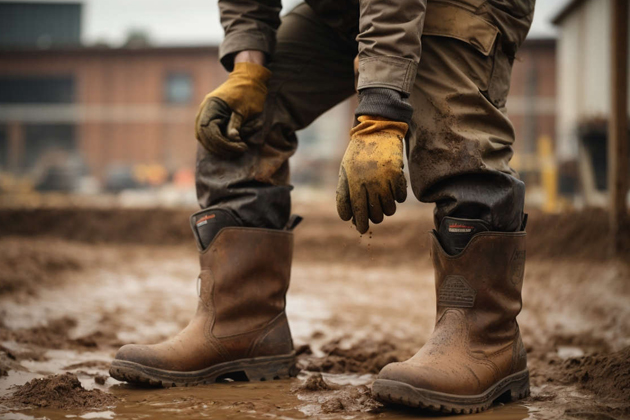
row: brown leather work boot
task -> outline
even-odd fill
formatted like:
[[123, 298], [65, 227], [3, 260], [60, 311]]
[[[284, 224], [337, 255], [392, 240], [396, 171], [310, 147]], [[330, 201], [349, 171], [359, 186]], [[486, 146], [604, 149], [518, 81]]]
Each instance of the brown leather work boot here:
[[[110, 368], [110, 375], [118, 380], [160, 386], [188, 386], [215, 382], [219, 378], [228, 377], [238, 379], [267, 380], [295, 376], [295, 353], [285, 310], [285, 297], [289, 284], [293, 245], [292, 231], [238, 227], [232, 216], [223, 209], [196, 213], [190, 220], [201, 250], [200, 257], [201, 271], [198, 280], [198, 292], [199, 298], [197, 312], [186, 328], [173, 338], [157, 345], [125, 345], [118, 352]], [[215, 230], [212, 235], [208, 235], [208, 226]]]
[[432, 336], [418, 353], [405, 362], [389, 364], [383, 368], [373, 386], [373, 395], [382, 401], [449, 413], [471, 413], [485, 410], [500, 397], [507, 397], [513, 401], [529, 396], [529, 377], [525, 350], [522, 343], [516, 318], [522, 307], [521, 294], [525, 257], [525, 232], [504, 233], [487, 231], [482, 226], [468, 223], [464, 220], [450, 219], [452, 231], [482, 231], [473, 236], [460, 253], [450, 256], [442, 246], [436, 234], [432, 233], [432, 257], [435, 269], [437, 300], [436, 324]]

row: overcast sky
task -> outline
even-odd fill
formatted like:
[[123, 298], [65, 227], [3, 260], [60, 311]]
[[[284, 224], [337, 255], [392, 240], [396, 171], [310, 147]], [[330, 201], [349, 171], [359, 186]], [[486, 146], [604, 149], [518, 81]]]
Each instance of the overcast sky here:
[[[84, 8], [83, 37], [84, 43], [91, 44], [102, 41], [114, 46], [122, 44], [130, 30], [141, 30], [147, 33], [154, 44], [161, 45], [206, 44], [217, 44], [221, 41], [223, 33], [219, 23], [217, 0], [83, 0]], [[555, 35], [555, 31], [549, 20], [569, 0], [538, 0], [533, 26], [530, 32], [530, 37], [546, 37]], [[284, 7], [283, 12], [289, 10], [302, 0], [283, 0]]]

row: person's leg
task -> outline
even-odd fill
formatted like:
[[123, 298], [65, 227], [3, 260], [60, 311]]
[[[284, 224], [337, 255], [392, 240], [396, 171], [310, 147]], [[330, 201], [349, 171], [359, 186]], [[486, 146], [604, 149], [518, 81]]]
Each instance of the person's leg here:
[[156, 385], [190, 385], [214, 382], [217, 378], [233, 375], [256, 381], [294, 375], [295, 353], [285, 310], [285, 297], [289, 284], [293, 245], [292, 226], [288, 226], [290, 211], [288, 158], [294, 153], [297, 143], [295, 131], [308, 125], [318, 116], [353, 93], [354, 84], [353, 59], [357, 51], [318, 20], [308, 6], [302, 4], [284, 18], [278, 33], [278, 44], [270, 65], [273, 74], [269, 83], [269, 93], [263, 114], [248, 125], [251, 136], [244, 136], [250, 147], [245, 155], [235, 160], [218, 159], [200, 147], [197, 164], [197, 187], [199, 202], [203, 210], [191, 216], [191, 225], [199, 246], [201, 271], [198, 281], [199, 302], [197, 312], [188, 326], [174, 338], [155, 345], [126, 345], [118, 351], [109, 373], [118, 380]]
[[356, 44], [347, 40], [322, 22], [307, 4], [301, 4], [284, 17], [277, 35], [277, 47], [269, 66], [272, 75], [268, 85], [269, 93], [263, 114], [249, 125], [255, 132], [248, 140], [250, 148], [243, 156], [235, 160], [227, 160], [214, 157], [202, 147], [198, 148], [196, 185], [199, 204], [203, 208], [219, 208], [229, 210], [241, 225], [279, 229], [286, 226], [290, 213], [289, 157], [295, 152], [297, 145], [296, 131], [306, 127], [319, 116], [354, 93], [353, 60], [356, 54]]
[[381, 372], [373, 388], [376, 396], [383, 400], [448, 412], [466, 413], [484, 410], [497, 398], [507, 393], [515, 400], [528, 394], [529, 386], [525, 352], [521, 341], [516, 317], [520, 311], [525, 250], [524, 213], [524, 185], [509, 164], [513, 153], [514, 131], [504, 109], [509, 87], [511, 60], [506, 52], [515, 53], [517, 43], [510, 44], [505, 40], [523, 40], [531, 19], [533, 0], [528, 14], [506, 27], [491, 14], [506, 15], [485, 3], [475, 12], [466, 8], [438, 2], [430, 4], [423, 39], [423, 53], [411, 101], [414, 107], [414, 117], [408, 141], [408, 158], [412, 190], [419, 201], [435, 203], [435, 230], [432, 234], [432, 257], [435, 269], [437, 300], [436, 328], [426, 345], [408, 361], [388, 365]]
[[[515, 139], [514, 128], [503, 110], [492, 103], [504, 104], [507, 91], [502, 92], [500, 97], [489, 97], [490, 86], [496, 84], [509, 86], [509, 74], [499, 74], [494, 61], [508, 59], [503, 57], [486, 57], [469, 45], [455, 39], [443, 37], [425, 37], [423, 47], [423, 64], [420, 68], [415, 91], [410, 98], [416, 112], [408, 144], [410, 180], [414, 194], [421, 202], [435, 203], [435, 224], [438, 229], [443, 218], [448, 216], [457, 218], [480, 219], [487, 223], [492, 230], [509, 232], [520, 230], [523, 219], [523, 211], [525, 187], [509, 164], [513, 154], [512, 145]], [[476, 76], [469, 75], [472, 70]]]

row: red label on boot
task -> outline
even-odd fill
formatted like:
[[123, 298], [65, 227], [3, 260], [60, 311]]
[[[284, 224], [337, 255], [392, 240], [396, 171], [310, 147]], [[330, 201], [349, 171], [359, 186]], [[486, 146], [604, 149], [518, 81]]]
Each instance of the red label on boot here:
[[216, 215], [214, 214], [211, 214], [207, 215], [198, 220], [196, 223], [197, 226], [202, 226], [206, 224], [209, 219], [212, 219], [216, 217]]

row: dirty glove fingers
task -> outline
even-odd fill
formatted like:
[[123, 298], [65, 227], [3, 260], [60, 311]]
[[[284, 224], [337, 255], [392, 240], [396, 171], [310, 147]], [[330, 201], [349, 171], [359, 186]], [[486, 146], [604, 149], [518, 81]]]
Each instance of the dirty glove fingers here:
[[365, 186], [362, 185], [355, 190], [350, 192], [352, 213], [353, 213], [353, 222], [360, 233], [363, 234], [367, 232], [369, 228], [368, 215], [369, 217], [368, 204], [368, 195]]
[[352, 210], [350, 198], [349, 191], [347, 176], [343, 167], [340, 170], [338, 185], [336, 192], [336, 198], [337, 210], [339, 215], [342, 220], [347, 221], [351, 219], [353, 215]]
[[197, 116], [196, 123], [196, 136], [198, 141], [210, 152], [215, 156], [232, 159], [241, 155], [248, 149], [247, 144], [243, 142], [238, 134], [235, 138], [228, 138], [222, 130], [228, 131], [230, 126], [238, 123], [239, 119], [232, 121], [234, 113], [224, 101], [218, 98], [211, 97], [204, 101]]
[[221, 131], [221, 120], [214, 120], [200, 130], [198, 138], [199, 142], [212, 154], [219, 157], [231, 159], [241, 156], [248, 148], [247, 143], [240, 141], [233, 141], [225, 137]]
[[218, 102], [221, 100], [216, 100], [213, 98], [203, 102], [196, 116], [195, 128], [196, 137], [201, 143], [202, 131], [207, 128], [211, 120], [223, 120], [227, 121], [227, 117], [229, 117], [229, 109], [226, 104]]
[[391, 189], [395, 200], [400, 203], [405, 202], [407, 195], [407, 185], [405, 176], [401, 168], [401, 172], [399, 176], [392, 180], [390, 182]]
[[378, 224], [382, 222], [384, 218], [380, 197], [378, 193], [368, 192], [368, 210], [369, 218], [373, 223]]
[[250, 119], [242, 124], [239, 131], [241, 139], [247, 139], [247, 143], [250, 145], [262, 145], [264, 142], [264, 138], [260, 135], [263, 127], [264, 120], [261, 116]]
[[393, 215], [396, 211], [396, 206], [393, 193], [391, 189], [390, 185], [388, 185], [389, 191], [386, 193], [380, 196], [380, 201], [382, 209], [384, 215], [389, 216]]
[[243, 116], [235, 112], [234, 111], [231, 115], [227, 128], [226, 132], [227, 138], [237, 141], [241, 140], [240, 134], [240, 130], [243, 122]]

